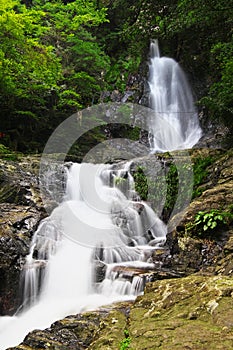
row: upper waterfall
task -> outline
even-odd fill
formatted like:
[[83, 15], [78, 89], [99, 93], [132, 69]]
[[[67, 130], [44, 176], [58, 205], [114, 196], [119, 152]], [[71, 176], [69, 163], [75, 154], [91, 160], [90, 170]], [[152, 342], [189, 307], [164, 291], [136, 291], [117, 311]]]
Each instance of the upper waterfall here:
[[190, 86], [182, 69], [176, 61], [167, 57], [160, 57], [158, 41], [151, 41], [150, 50], [149, 77], [150, 97], [150, 107], [155, 111], [154, 116], [150, 117], [149, 124], [150, 133], [149, 137], [150, 147], [152, 152], [159, 151], [168, 151], [191, 148], [197, 143], [201, 136], [202, 132], [199, 125], [198, 114], [196, 110]]

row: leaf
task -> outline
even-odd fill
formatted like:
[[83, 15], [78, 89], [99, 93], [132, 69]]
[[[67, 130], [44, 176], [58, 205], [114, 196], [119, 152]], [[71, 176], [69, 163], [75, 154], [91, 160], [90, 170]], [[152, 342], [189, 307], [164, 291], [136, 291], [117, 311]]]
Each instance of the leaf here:
[[212, 229], [213, 229], [217, 226], [217, 222], [215, 220], [213, 223], [212, 221], [211, 228]]

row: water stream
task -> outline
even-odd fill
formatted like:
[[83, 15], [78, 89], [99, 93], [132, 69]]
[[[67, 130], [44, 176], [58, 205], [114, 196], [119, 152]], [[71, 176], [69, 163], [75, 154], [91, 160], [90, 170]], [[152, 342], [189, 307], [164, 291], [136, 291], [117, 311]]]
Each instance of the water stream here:
[[[166, 241], [166, 226], [146, 203], [138, 201], [138, 196], [135, 191], [133, 178], [130, 172], [130, 163], [126, 163], [122, 169], [114, 169], [112, 165], [97, 165], [81, 163], [72, 165], [67, 172], [67, 179], [66, 192], [63, 202], [54, 210], [50, 216], [42, 221], [32, 240], [30, 253], [27, 257], [22, 276], [22, 284], [24, 288], [24, 298], [21, 310], [15, 318], [2, 317], [0, 325], [0, 349], [16, 345], [21, 342], [27, 333], [36, 328], [46, 328], [53, 322], [68, 315], [96, 308], [101, 305], [120, 300], [132, 300], [143, 291], [145, 281], [143, 277], [138, 274], [134, 274], [134, 269], [154, 268], [154, 264], [150, 260], [151, 253]], [[97, 275], [100, 264], [104, 270], [104, 275], [101, 280]]]
[[149, 122], [150, 131], [150, 135], [149, 139], [151, 151], [168, 151], [191, 148], [197, 143], [201, 136], [202, 132], [199, 123], [197, 111], [195, 107], [194, 101], [191, 89], [187, 79], [181, 67], [174, 59], [166, 57], [161, 57], [160, 54], [157, 40], [151, 42], [150, 51], [149, 77], [150, 97], [150, 107], [156, 111]]
[[[145, 278], [135, 270], [153, 269], [154, 265], [151, 257], [155, 249], [162, 248], [166, 240], [166, 226], [146, 202], [142, 202], [135, 191], [133, 177], [130, 171], [131, 162], [124, 162], [120, 168], [107, 164], [73, 164], [67, 169], [66, 190], [62, 202], [53, 210], [52, 214], [41, 222], [33, 237], [28, 255], [22, 273], [23, 302], [18, 312], [14, 317], [0, 317], [0, 350], [19, 344], [30, 330], [48, 328], [51, 323], [68, 315], [94, 309], [99, 306], [121, 300], [131, 300], [144, 291]], [[157, 42], [152, 42], [151, 47], [150, 74], [149, 82], [151, 93], [151, 107], [156, 111], [150, 121], [150, 147], [152, 152], [163, 151], [192, 147], [200, 138], [201, 132], [191, 92], [184, 74], [178, 64], [172, 59], [160, 56]]]

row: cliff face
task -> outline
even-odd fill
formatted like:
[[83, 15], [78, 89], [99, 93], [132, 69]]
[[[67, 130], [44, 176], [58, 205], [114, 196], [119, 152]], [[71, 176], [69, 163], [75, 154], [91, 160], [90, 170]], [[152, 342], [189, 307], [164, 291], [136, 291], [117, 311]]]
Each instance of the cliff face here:
[[[31, 332], [22, 344], [14, 349], [119, 349], [121, 344], [129, 344], [130, 349], [153, 349], [159, 347], [163, 349], [231, 349], [233, 340], [232, 335], [233, 277], [233, 262], [232, 196], [233, 190], [232, 169], [233, 155], [232, 150], [210, 149], [201, 149], [190, 150], [194, 174], [194, 197], [183, 213], [176, 228], [168, 235], [166, 249], [157, 252], [153, 259], [160, 262], [160, 268], [150, 272], [152, 282], [146, 285], [145, 294], [137, 298], [134, 304], [126, 303], [104, 308], [94, 312], [71, 316], [55, 323], [48, 330]], [[27, 253], [31, 237], [44, 213], [39, 195], [35, 169], [38, 168], [38, 160], [29, 159], [18, 162], [2, 162], [2, 178], [3, 188], [8, 189], [7, 184], [11, 183], [12, 192], [2, 191], [5, 203], [2, 203], [0, 244], [1, 260], [1, 314], [12, 313], [17, 308], [19, 300], [18, 289], [20, 271], [24, 257]], [[197, 223], [196, 216], [201, 211], [208, 215], [214, 212], [226, 219], [223, 223], [215, 216], [216, 225], [204, 231], [205, 222]], [[134, 172], [149, 159], [135, 159], [133, 167]], [[155, 155], [169, 166], [170, 155]], [[167, 195], [172, 185], [172, 180], [167, 189]], [[5, 193], [13, 193], [20, 195], [9, 196]], [[164, 215], [169, 212], [169, 207]]]
[[[201, 270], [216, 274], [233, 275], [232, 254], [233, 231], [232, 227], [233, 199], [233, 157], [232, 150], [227, 151], [208, 149], [197, 149], [192, 151], [192, 159], [194, 163], [194, 173], [195, 171], [195, 161], [202, 159], [209, 159], [210, 163], [206, 168], [201, 170], [206, 174], [194, 191], [199, 195], [194, 198], [182, 214], [182, 218], [175, 230], [170, 234], [172, 249], [174, 253], [172, 259], [172, 265], [181, 266], [183, 270], [190, 271], [197, 271]], [[197, 215], [200, 219], [198, 224]], [[209, 228], [204, 226], [209, 224]], [[174, 216], [174, 220], [178, 219]]]
[[24, 257], [28, 254], [31, 238], [37, 227], [40, 220], [45, 214], [42, 206], [42, 202], [39, 193], [37, 174], [39, 167], [39, 158], [34, 157], [24, 158], [18, 161], [11, 161], [1, 160], [0, 167], [0, 181], [1, 185], [0, 196], [0, 285], [0, 315], [13, 314], [19, 306], [21, 301], [20, 286], [20, 274], [24, 261]]

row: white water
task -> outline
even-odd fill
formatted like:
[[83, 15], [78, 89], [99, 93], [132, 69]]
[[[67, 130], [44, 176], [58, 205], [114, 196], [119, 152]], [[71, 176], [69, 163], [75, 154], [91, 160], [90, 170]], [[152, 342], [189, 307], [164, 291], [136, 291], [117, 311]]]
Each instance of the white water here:
[[[32, 240], [30, 253], [27, 257], [22, 276], [24, 288], [24, 299], [21, 313], [14, 317], [0, 317], [0, 350], [20, 343], [28, 332], [34, 329], [42, 329], [48, 327], [51, 323], [68, 315], [96, 308], [101, 305], [108, 304], [118, 300], [132, 299], [143, 291], [144, 279], [139, 275], [133, 273], [133, 268], [153, 268], [150, 257], [154, 249], [165, 242], [166, 236], [166, 227], [153, 211], [146, 203], [141, 203], [143, 210], [139, 213], [133, 200], [138, 197], [134, 190], [133, 178], [129, 172], [130, 162], [123, 169], [115, 170], [110, 165], [73, 164], [69, 170], [67, 178], [66, 194], [63, 202], [52, 212], [51, 216], [42, 221]], [[106, 266], [105, 278], [101, 281], [95, 284], [96, 267], [99, 261]]]
[[149, 80], [150, 94], [150, 107], [155, 110], [154, 115], [149, 122], [150, 132], [149, 140], [150, 146], [152, 152], [161, 151], [168, 151], [191, 148], [197, 143], [201, 136], [202, 132], [199, 123], [198, 116], [190, 87], [184, 73], [178, 63], [173, 59], [166, 57], [160, 57], [160, 55], [157, 41], [152, 41], [150, 48]]
[[[22, 274], [23, 302], [19, 313], [13, 317], [0, 317], [0, 350], [4, 350], [9, 347], [18, 345], [30, 330], [47, 328], [55, 321], [69, 315], [92, 309], [119, 300], [132, 299], [143, 291], [145, 280], [135, 269], [154, 268], [150, 258], [154, 250], [164, 244], [166, 237], [166, 227], [153, 211], [146, 203], [138, 202], [138, 197], [134, 190], [134, 182], [130, 170], [130, 162], [118, 171], [109, 165], [73, 164], [68, 172], [65, 199], [49, 217], [42, 221], [32, 240], [30, 253], [27, 257]], [[176, 62], [170, 58], [160, 57], [157, 42], [152, 42], [151, 47], [150, 78], [151, 106], [155, 111], [154, 118], [150, 122], [150, 141], [151, 151], [165, 151], [191, 147], [200, 139], [201, 131], [191, 92], [183, 72]], [[105, 276], [100, 282], [96, 278], [99, 261], [105, 268]], [[143, 208], [142, 212], [138, 210], [138, 204]]]

